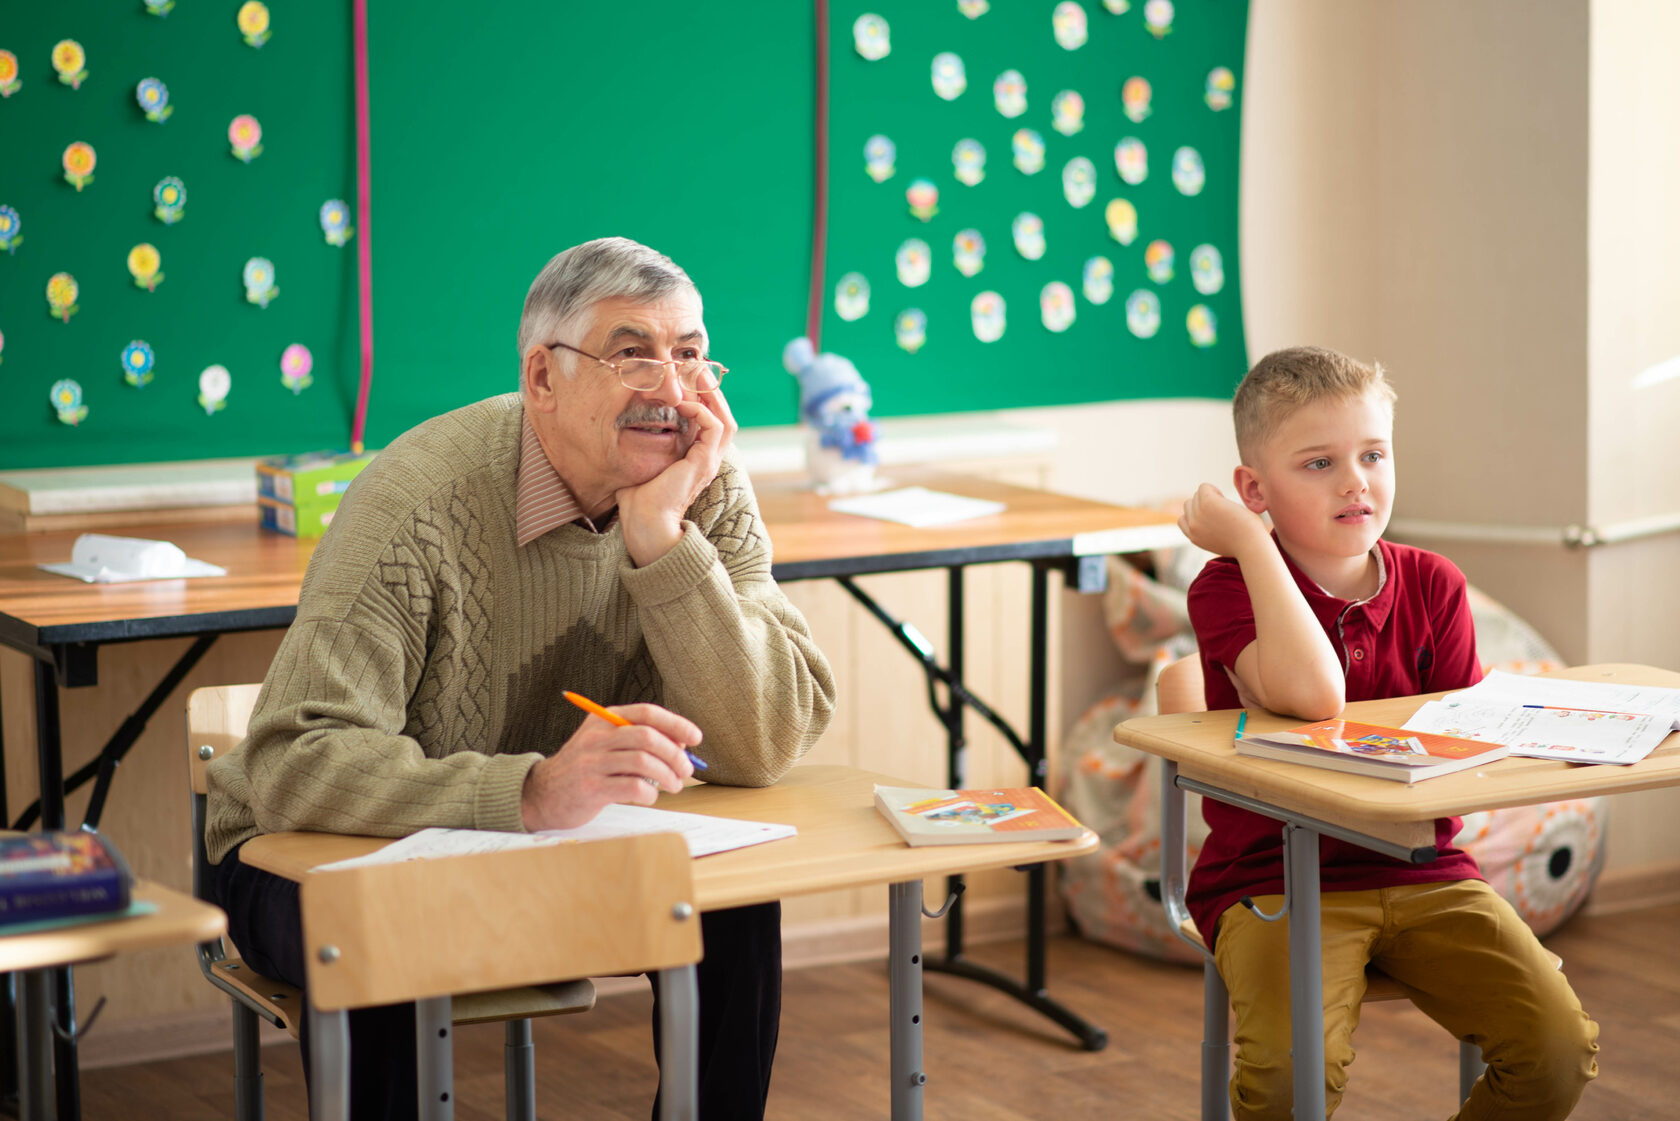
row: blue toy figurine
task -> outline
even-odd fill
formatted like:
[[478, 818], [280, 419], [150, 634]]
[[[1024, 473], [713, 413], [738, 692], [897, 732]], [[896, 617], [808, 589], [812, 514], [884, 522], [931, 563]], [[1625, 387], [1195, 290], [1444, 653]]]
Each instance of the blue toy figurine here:
[[809, 339], [799, 336], [784, 347], [784, 365], [800, 382], [800, 413], [807, 430], [807, 469], [817, 493], [854, 493], [875, 489], [874, 467], [878, 460], [875, 429], [867, 417], [872, 404], [871, 390], [850, 360], [832, 353], [816, 354]]

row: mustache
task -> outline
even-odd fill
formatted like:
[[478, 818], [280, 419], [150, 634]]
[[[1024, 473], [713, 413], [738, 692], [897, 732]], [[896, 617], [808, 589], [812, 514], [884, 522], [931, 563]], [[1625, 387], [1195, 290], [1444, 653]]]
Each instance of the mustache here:
[[644, 405], [631, 405], [615, 419], [615, 429], [651, 425], [675, 427], [681, 435], [687, 436], [691, 428], [691, 421], [672, 406]]

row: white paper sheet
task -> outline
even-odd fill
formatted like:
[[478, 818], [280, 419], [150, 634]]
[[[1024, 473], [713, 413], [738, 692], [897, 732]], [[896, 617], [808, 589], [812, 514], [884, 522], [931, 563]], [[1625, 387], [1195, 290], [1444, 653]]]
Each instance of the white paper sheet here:
[[1630, 764], [1648, 755], [1671, 731], [1666, 717], [1632, 713], [1594, 711], [1511, 703], [1498, 699], [1478, 700], [1468, 691], [1427, 703], [1403, 725], [1408, 730], [1431, 732], [1509, 745], [1512, 755], [1587, 763]]
[[578, 828], [523, 834], [463, 829], [427, 828], [367, 855], [321, 866], [333, 869], [548, 846], [662, 832], [681, 833], [693, 858], [797, 835], [796, 826], [668, 811], [650, 807], [616, 804], [607, 806], [592, 822]]
[[886, 520], [921, 528], [931, 527], [971, 520], [1000, 513], [1007, 508], [1004, 503], [931, 490], [917, 485], [873, 494], [833, 500], [829, 504], [830, 509], [840, 512]]
[[82, 533], [73, 545], [71, 561], [38, 565], [42, 570], [92, 583], [111, 583], [227, 575], [225, 568], [187, 557], [179, 547], [167, 541]]

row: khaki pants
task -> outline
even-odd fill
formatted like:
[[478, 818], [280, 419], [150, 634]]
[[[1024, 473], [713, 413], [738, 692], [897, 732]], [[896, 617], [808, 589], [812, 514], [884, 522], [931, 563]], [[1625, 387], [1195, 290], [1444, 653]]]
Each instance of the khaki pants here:
[[[1488, 1069], [1454, 1118], [1458, 1121], [1544, 1121], [1568, 1117], [1587, 1082], [1597, 1075], [1598, 1025], [1587, 1017], [1571, 987], [1515, 910], [1483, 881], [1468, 879], [1321, 895], [1326, 1105], [1333, 1114], [1346, 1089], [1368, 962], [1407, 987], [1414, 1004], [1455, 1036], [1481, 1046]], [[1229, 989], [1236, 1023], [1236, 1055], [1230, 1093], [1235, 1119], [1289, 1118], [1292, 1099], [1287, 918], [1267, 924], [1238, 903], [1221, 916], [1215, 946], [1216, 964]], [[1254, 903], [1269, 914], [1280, 906], [1281, 895], [1258, 896]]]

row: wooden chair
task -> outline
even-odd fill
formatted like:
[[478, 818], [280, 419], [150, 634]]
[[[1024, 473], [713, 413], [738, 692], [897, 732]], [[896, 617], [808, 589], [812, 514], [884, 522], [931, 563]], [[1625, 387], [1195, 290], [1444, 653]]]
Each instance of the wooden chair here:
[[[1182, 877], [1166, 877], [1178, 880], [1178, 891], [1167, 890], [1164, 882], [1162, 896], [1164, 905], [1179, 937], [1196, 948], [1203, 957], [1204, 991], [1204, 1025], [1201, 1072], [1201, 1121], [1225, 1121], [1230, 1117], [1227, 1087], [1230, 1071], [1229, 994], [1215, 966], [1213, 957], [1184, 907]], [[1191, 654], [1163, 667], [1157, 681], [1158, 710], [1163, 714], [1204, 711], [1205, 707], [1204, 684], [1199, 655]], [[1479, 1049], [1468, 1040], [1460, 1040], [1459, 1098], [1462, 1102], [1485, 1069]], [[1409, 999], [1403, 985], [1373, 967], [1367, 969], [1367, 987], [1362, 1003]], [[1552, 955], [1556, 968], [1561, 968], [1561, 958]], [[1185, 858], [1182, 851], [1176, 854], [1181, 867]], [[1163, 797], [1172, 797], [1175, 792], [1163, 791]]]
[[681, 835], [666, 833], [533, 849], [319, 871], [305, 876], [300, 893], [305, 943], [313, 1077], [312, 1119], [347, 1121], [349, 1105], [348, 1009], [406, 1001], [416, 1001], [420, 1117], [453, 1118], [450, 996], [577, 976], [656, 971], [661, 996], [662, 1060], [661, 1121], [695, 1118], [698, 1068], [696, 962], [701, 957], [700, 920], [693, 903], [691, 857]]
[[[255, 972], [238, 957], [230, 955], [225, 941], [219, 938], [198, 945], [200, 969], [211, 983], [231, 996], [233, 1011], [237, 1121], [260, 1121], [264, 1114], [259, 1029], [259, 1017], [298, 1038], [304, 1007], [299, 989]], [[529, 1020], [533, 1017], [584, 1012], [593, 1008], [596, 993], [590, 980], [582, 979], [562, 983], [471, 994], [453, 1002], [454, 1023], [506, 1022], [506, 1116], [512, 1121], [534, 1121], [535, 1067]], [[193, 832], [193, 895], [213, 904], [212, 869], [205, 850], [204, 837], [207, 786], [206, 769], [211, 760], [233, 750], [243, 739], [261, 685], [246, 684], [198, 688], [188, 697], [187, 724]]]

